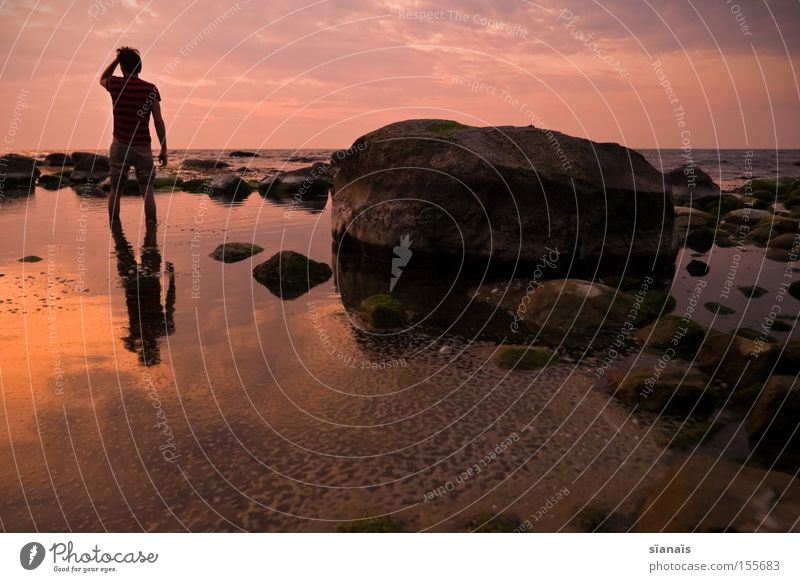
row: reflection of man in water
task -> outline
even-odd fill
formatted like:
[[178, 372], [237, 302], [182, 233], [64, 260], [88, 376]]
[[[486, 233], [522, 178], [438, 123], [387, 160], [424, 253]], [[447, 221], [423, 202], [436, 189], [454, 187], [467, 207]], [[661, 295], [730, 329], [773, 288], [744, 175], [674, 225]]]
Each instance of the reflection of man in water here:
[[123, 339], [123, 344], [129, 351], [139, 354], [139, 361], [146, 365], [156, 364], [160, 362], [160, 352], [157, 339], [174, 333], [174, 305], [176, 296], [174, 270], [173, 265], [167, 261], [166, 268], [169, 278], [169, 286], [164, 307], [161, 302], [161, 258], [156, 241], [156, 228], [154, 224], [148, 223], [141, 253], [141, 264], [137, 264], [133, 249], [127, 240], [122, 230], [121, 224], [117, 222], [113, 226], [112, 230], [117, 258], [117, 267], [122, 287], [125, 292], [129, 321], [129, 335]]

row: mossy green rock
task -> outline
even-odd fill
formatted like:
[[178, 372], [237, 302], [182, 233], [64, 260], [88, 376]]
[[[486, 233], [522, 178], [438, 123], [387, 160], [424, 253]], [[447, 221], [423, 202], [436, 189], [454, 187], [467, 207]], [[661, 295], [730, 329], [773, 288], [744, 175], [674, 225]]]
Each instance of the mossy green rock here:
[[765, 225], [761, 226], [757, 226], [749, 230], [745, 239], [750, 242], [755, 243], [759, 246], [764, 246], [768, 241], [775, 234], [769, 225]]
[[704, 211], [713, 216], [721, 215], [744, 206], [743, 201], [738, 198], [739, 197], [728, 195], [723, 195], [716, 201], [707, 202], [704, 207]]
[[636, 300], [633, 294], [619, 292], [614, 288], [599, 283], [576, 279], [557, 279], [544, 282], [533, 294], [528, 296], [531, 301], [526, 302], [524, 293], [508, 297], [504, 301], [503, 305], [520, 313], [522, 320], [540, 330], [543, 338], [549, 342], [558, 341], [567, 334], [593, 335], [599, 329], [618, 331], [625, 323], [631, 323], [637, 326], [645, 324], [656, 317], [656, 313], [649, 307]]
[[737, 384], [741, 389], [767, 377], [777, 356], [773, 345], [760, 339], [751, 340], [737, 335], [725, 334], [711, 330], [699, 350], [695, 362], [697, 368], [712, 376], [715, 380], [726, 383], [732, 387]]
[[610, 371], [608, 378], [608, 386], [613, 392], [613, 396], [626, 404], [645, 411], [667, 414], [707, 416], [715, 408], [718, 398], [717, 391], [709, 385], [709, 377], [698, 370], [688, 369], [683, 365], [674, 362], [657, 372], [654, 367], [650, 367], [635, 369], [621, 368]]
[[369, 325], [371, 327], [375, 329], [384, 329], [400, 327], [406, 323], [405, 309], [402, 303], [398, 299], [391, 295], [387, 294], [377, 294], [364, 299], [361, 303], [360, 307], [362, 316]]
[[765, 200], [754, 197], [743, 197], [741, 200], [742, 206], [739, 208], [745, 207], [749, 207], [755, 209], [761, 210], [765, 210], [769, 208], [769, 204]]
[[633, 334], [635, 338], [643, 343], [648, 347], [661, 349], [672, 348], [679, 354], [693, 354], [704, 340], [706, 333], [702, 326], [692, 321], [685, 322], [680, 316], [668, 315], [637, 331]]
[[505, 369], [528, 370], [542, 368], [548, 364], [557, 362], [558, 358], [554, 356], [554, 352], [548, 348], [542, 347], [535, 347], [520, 345], [504, 345], [498, 349], [495, 355], [495, 361], [498, 366]]
[[285, 300], [300, 297], [314, 287], [330, 279], [332, 272], [328, 265], [310, 259], [302, 254], [287, 250], [279, 252], [263, 263], [253, 268], [253, 275], [255, 279], [267, 287], [269, 291]]
[[643, 305], [646, 310], [653, 313], [653, 318], [666, 315], [672, 312], [676, 306], [676, 300], [666, 292], [656, 289], [649, 289], [644, 296]]
[[250, 243], [228, 242], [220, 245], [208, 256], [215, 260], [230, 263], [237, 262], [248, 258], [265, 250], [257, 245]]
[[747, 422], [748, 439], [755, 455], [766, 464], [794, 474], [800, 467], [800, 430], [798, 430], [798, 418], [800, 418], [800, 382], [795, 375], [790, 376], [771, 376], [766, 383]]
[[39, 262], [43, 260], [41, 257], [34, 255], [29, 255], [18, 259], [18, 262], [31, 263]]
[[678, 233], [704, 226], [715, 226], [717, 218], [708, 213], [694, 209], [689, 208], [690, 212], [686, 212], [678, 213], [678, 208], [676, 208], [675, 228]]
[[735, 224], [739, 225], [744, 224], [748, 224], [751, 226], [764, 222], [769, 222], [775, 217], [772, 213], [766, 210], [762, 210], [747, 208], [743, 208], [729, 212], [723, 216], [723, 220], [727, 223]]

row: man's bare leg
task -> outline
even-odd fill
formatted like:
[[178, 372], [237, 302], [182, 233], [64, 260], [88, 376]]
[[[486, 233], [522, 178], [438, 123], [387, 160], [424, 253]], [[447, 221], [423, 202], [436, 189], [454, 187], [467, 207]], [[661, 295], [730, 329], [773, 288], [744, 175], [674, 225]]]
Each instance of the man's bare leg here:
[[152, 184], [148, 183], [149, 184], [139, 184], [140, 192], [144, 200], [144, 205], [146, 222], [151, 223], [157, 223], [157, 214], [154, 190]]
[[108, 204], [109, 222], [112, 224], [120, 222], [120, 208], [121, 188], [117, 187], [112, 181], [112, 186], [110, 191]]

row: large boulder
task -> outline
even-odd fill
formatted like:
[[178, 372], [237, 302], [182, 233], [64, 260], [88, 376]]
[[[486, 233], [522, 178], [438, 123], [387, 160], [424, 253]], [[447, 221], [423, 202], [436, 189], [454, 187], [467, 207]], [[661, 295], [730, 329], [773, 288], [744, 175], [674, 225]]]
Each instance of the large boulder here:
[[748, 437], [756, 457], [768, 465], [793, 473], [800, 469], [800, 429], [797, 422], [800, 417], [800, 380], [794, 376], [771, 376], [764, 386], [748, 419], [747, 426]]
[[687, 460], [679, 459], [668, 474], [659, 482], [643, 505], [636, 529], [641, 532], [708, 533], [731, 532], [800, 532], [800, 482], [787, 474], [773, 471], [769, 472], [709, 456], [694, 455]]
[[327, 196], [331, 185], [327, 165], [319, 163], [309, 167], [280, 173], [263, 180], [259, 185], [259, 191], [266, 196], [279, 197], [296, 194], [312, 197]]
[[593, 270], [599, 264], [608, 271], [650, 272], [654, 267], [672, 271], [676, 252], [672, 198], [663, 183], [663, 176], [638, 153], [617, 144], [601, 143], [533, 127], [469, 127], [452, 121], [424, 119], [394, 123], [363, 136], [338, 161], [334, 184], [332, 227], [336, 241], [351, 240], [386, 255], [405, 235], [414, 241], [414, 252], [459, 260], [492, 260], [502, 264], [533, 263], [556, 247], [572, 267]]
[[110, 171], [109, 159], [105, 156], [92, 154], [80, 155], [75, 160], [75, 156], [81, 152], [76, 152], [73, 156], [74, 167], [70, 177], [71, 182], [77, 184], [88, 182], [100, 182], [108, 176]]
[[18, 191], [23, 192], [28, 192], [36, 182], [41, 173], [34, 158], [15, 154], [8, 154], [0, 157], [0, 188], [11, 193]]
[[250, 158], [260, 157], [258, 153], [246, 151], [239, 150], [235, 150], [227, 154], [231, 157], [252, 157]]
[[705, 199], [703, 203], [708, 204], [709, 199], [721, 197], [721, 189], [710, 176], [698, 167], [693, 165], [683, 165], [668, 172], [664, 176], [666, 182], [671, 189], [673, 201], [677, 205], [690, 205], [694, 201]]
[[299, 253], [286, 250], [275, 254], [269, 259], [253, 269], [253, 275], [256, 280], [266, 286], [269, 291], [283, 299], [294, 299], [301, 296], [315, 286], [327, 281], [332, 275], [332, 271], [328, 265], [310, 259]]

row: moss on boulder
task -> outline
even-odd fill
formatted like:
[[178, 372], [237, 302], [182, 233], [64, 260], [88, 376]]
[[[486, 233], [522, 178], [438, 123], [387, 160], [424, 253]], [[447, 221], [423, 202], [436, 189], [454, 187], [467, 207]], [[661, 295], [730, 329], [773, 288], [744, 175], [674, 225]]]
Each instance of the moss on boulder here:
[[635, 338], [651, 348], [665, 349], [671, 347], [679, 354], [689, 355], [695, 353], [705, 337], [706, 333], [702, 326], [692, 321], [685, 321], [680, 316], [668, 315], [637, 331], [633, 334]]
[[401, 301], [389, 294], [377, 294], [366, 298], [360, 303], [360, 311], [362, 316], [369, 326], [375, 329], [386, 329], [399, 327], [405, 324], [406, 320], [405, 309]]

